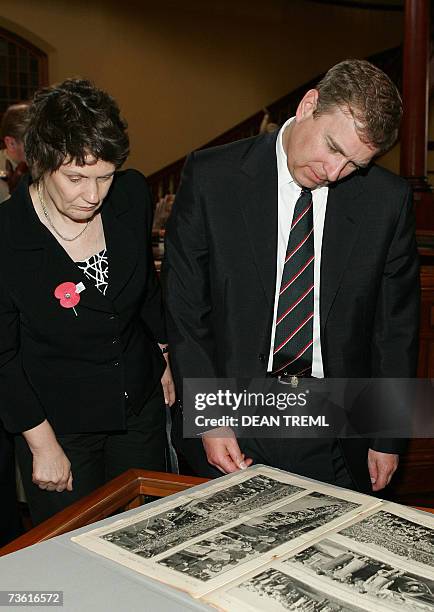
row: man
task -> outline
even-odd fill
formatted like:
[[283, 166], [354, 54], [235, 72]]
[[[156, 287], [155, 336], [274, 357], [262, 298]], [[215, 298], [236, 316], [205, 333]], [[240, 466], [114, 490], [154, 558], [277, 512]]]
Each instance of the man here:
[[[395, 86], [383, 72], [365, 61], [349, 59], [331, 68], [316, 89], [309, 90], [300, 102], [295, 117], [288, 120], [277, 134], [267, 134], [192, 154], [187, 161], [167, 231], [165, 273], [169, 335], [174, 373], [179, 387], [183, 378], [299, 376], [346, 378], [413, 377], [416, 371], [418, 311], [418, 272], [411, 193], [406, 181], [371, 163], [373, 158], [390, 148], [396, 140], [402, 112], [401, 98]], [[396, 469], [402, 444], [396, 440], [343, 439], [339, 440], [241, 440], [214, 431], [203, 436], [203, 450], [198, 440], [177, 440], [182, 452], [200, 474], [208, 476], [232, 472], [258, 461], [318, 479], [368, 492], [377, 491], [387, 485]]]
[[30, 103], [20, 103], [9, 106], [5, 112], [1, 124], [1, 136], [2, 142], [0, 152], [0, 185], [0, 202], [5, 201], [14, 190], [22, 175], [29, 171], [25, 161], [23, 138], [27, 123], [27, 111]]

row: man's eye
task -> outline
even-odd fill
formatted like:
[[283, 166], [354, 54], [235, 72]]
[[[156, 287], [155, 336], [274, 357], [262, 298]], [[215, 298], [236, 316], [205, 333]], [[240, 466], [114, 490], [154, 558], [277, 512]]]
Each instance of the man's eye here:
[[81, 179], [80, 177], [69, 177], [69, 180], [74, 183], [78, 183]]

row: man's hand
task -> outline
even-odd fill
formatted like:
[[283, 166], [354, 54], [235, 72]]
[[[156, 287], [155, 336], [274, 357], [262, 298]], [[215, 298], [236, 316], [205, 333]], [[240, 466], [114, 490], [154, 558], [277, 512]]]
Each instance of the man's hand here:
[[61, 492], [65, 490], [72, 490], [72, 479], [71, 465], [62, 448], [59, 444], [53, 430], [47, 419], [37, 426], [22, 433], [26, 440], [33, 455], [33, 468], [32, 481], [42, 489], [50, 491], [54, 491]]
[[[250, 458], [245, 458], [245, 456], [241, 451], [234, 433], [230, 428], [224, 427], [211, 430], [203, 435], [202, 439], [208, 462], [225, 474], [248, 468], [254, 461]], [[218, 436], [221, 431], [222, 437]]]
[[165, 404], [171, 407], [174, 403], [176, 398], [175, 389], [174, 383], [170, 367], [168, 353], [164, 353], [164, 357], [166, 361], [166, 368], [161, 379], [162, 386], [164, 395]]
[[372, 486], [372, 490], [375, 492], [381, 490], [387, 485], [388, 485], [392, 477], [398, 466], [399, 460], [399, 456], [396, 454], [385, 453], [369, 449], [368, 454], [368, 465]]

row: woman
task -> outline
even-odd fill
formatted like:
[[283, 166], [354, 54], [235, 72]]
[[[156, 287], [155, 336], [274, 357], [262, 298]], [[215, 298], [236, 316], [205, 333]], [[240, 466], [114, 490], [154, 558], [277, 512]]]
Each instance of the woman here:
[[169, 366], [159, 287], [153, 265], [151, 245], [152, 205], [146, 182], [138, 171], [116, 172], [129, 154], [128, 136], [114, 99], [85, 80], [69, 80], [37, 92], [29, 111], [29, 125], [25, 137], [26, 156], [32, 174], [0, 208], [0, 415], [9, 431], [22, 433], [16, 440], [23, 481], [33, 521], [40, 522], [130, 467], [165, 470], [165, 403], [174, 404], [174, 390]]

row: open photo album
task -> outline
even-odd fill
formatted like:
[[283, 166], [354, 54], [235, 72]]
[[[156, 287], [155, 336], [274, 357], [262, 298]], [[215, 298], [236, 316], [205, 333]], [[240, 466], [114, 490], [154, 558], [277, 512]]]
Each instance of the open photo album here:
[[319, 611], [396, 610], [401, 612], [434, 611], [434, 516], [348, 490], [324, 484], [264, 466], [255, 466], [224, 479], [218, 479], [200, 488], [194, 487], [181, 496], [147, 508], [126, 518], [114, 518], [110, 524], [72, 538], [77, 544], [135, 571], [183, 591], [220, 610]]

